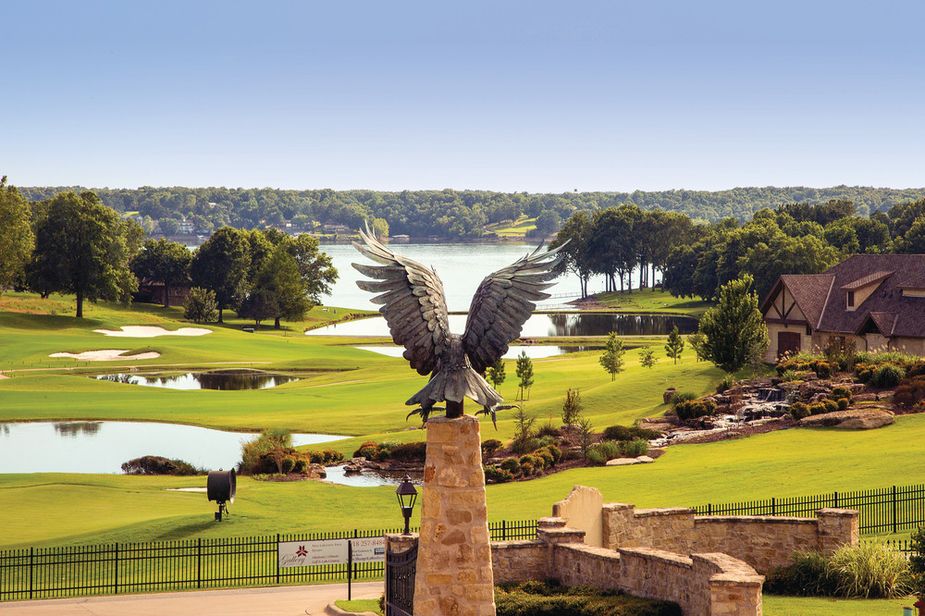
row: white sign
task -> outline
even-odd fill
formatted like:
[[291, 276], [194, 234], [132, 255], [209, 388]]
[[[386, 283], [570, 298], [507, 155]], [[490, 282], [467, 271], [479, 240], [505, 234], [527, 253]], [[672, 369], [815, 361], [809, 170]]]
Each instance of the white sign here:
[[340, 539], [313, 541], [299, 541], [279, 542], [278, 547], [278, 560], [280, 568], [298, 567], [329, 564], [343, 564], [348, 562], [348, 542], [352, 544], [352, 554], [353, 562], [366, 562], [385, 561], [385, 542], [384, 537], [371, 537], [369, 538]]
[[353, 562], [376, 562], [385, 560], [385, 538], [381, 536], [376, 537], [362, 538], [354, 538], [349, 540], [352, 545], [352, 556]]

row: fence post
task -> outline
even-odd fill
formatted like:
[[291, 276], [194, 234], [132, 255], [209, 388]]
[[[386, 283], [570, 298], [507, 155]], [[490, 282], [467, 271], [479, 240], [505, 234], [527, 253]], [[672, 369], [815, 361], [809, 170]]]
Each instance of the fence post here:
[[772, 516], [776, 515], [776, 497], [772, 497], [771, 501], [772, 507]]
[[507, 537], [506, 520], [502, 520], [502, 541], [507, 541]]
[[897, 531], [897, 489], [894, 484], [892, 487], [892, 532], [895, 534]]
[[200, 536], [197, 540], [197, 589], [201, 587], [201, 582], [202, 578], [201, 574], [202, 570], [202, 539]]
[[708, 506], [708, 516], [712, 516], [712, 503], [709, 503]]
[[113, 584], [114, 590], [114, 594], [118, 594], [118, 585], [119, 563], [119, 545], [117, 541], [114, 547], [114, 580]]
[[275, 557], [276, 563], [276, 584], [279, 585], [280, 583], [280, 562], [279, 553], [280, 535], [281, 534], [277, 533], [276, 538], [276, 553]]
[[838, 508], [838, 493], [836, 490], [834, 493], [834, 508]]
[[29, 598], [32, 599], [33, 597], [33, 582], [34, 576], [33, 572], [34, 562], [34, 547], [30, 547], [29, 562]]

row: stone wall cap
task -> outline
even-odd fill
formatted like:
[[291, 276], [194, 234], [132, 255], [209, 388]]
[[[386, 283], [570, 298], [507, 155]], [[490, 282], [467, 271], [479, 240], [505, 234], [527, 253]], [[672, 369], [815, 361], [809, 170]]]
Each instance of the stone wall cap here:
[[706, 562], [719, 570], [715, 573], [719, 575], [724, 574], [749, 577], [753, 577], [759, 575], [750, 564], [742, 560], [721, 552], [711, 552], [709, 553], [696, 553], [691, 555], [692, 560], [696, 562]]
[[818, 524], [818, 520], [813, 518], [782, 516], [695, 516], [694, 520], [695, 524], [700, 523], [757, 523], [780, 524]]
[[557, 544], [554, 549], [558, 550], [563, 549], [591, 555], [601, 558], [620, 560], [620, 553], [617, 551], [605, 548], [585, 545], [586, 544]]
[[548, 528], [565, 527], [568, 521], [564, 518], [558, 517], [551, 517], [544, 517], [539, 519], [537, 523], [538, 528], [542, 528], [546, 529]]
[[605, 503], [602, 508], [606, 510], [615, 511], [631, 509], [635, 509], [635, 505], [631, 504], [623, 503]]
[[621, 547], [616, 550], [621, 554], [658, 560], [690, 568], [694, 564], [691, 558], [676, 553], [654, 548], [638, 547], [631, 548]]
[[418, 533], [415, 532], [410, 534], [396, 533], [386, 533], [384, 536], [386, 540], [394, 540], [413, 541], [417, 541], [419, 537]]
[[450, 424], [455, 423], [459, 424], [464, 423], [478, 423], [478, 419], [473, 416], [464, 414], [460, 417], [454, 418], [449, 418], [442, 416], [431, 418], [425, 423], [425, 428], [429, 425], [444, 424]]
[[495, 549], [519, 549], [546, 546], [543, 542], [536, 540], [509, 540], [507, 541], [494, 541], [490, 543], [491, 547]]
[[710, 577], [710, 585], [729, 586], [752, 586], [759, 587], [763, 585], [765, 577], [756, 573], [752, 575], [748, 574], [732, 573], [717, 573]]
[[816, 514], [820, 516], [847, 517], [859, 517], [859, 511], [854, 509], [838, 508], [823, 508], [816, 511]]
[[552, 528], [538, 528], [538, 533], [549, 536], [561, 536], [578, 535], [583, 536], [586, 534], [584, 530], [568, 527], [556, 527]]
[[692, 508], [685, 508], [679, 507], [677, 508], [662, 508], [638, 509], [634, 512], [636, 517], [666, 516], [673, 515], [693, 515], [696, 511]]

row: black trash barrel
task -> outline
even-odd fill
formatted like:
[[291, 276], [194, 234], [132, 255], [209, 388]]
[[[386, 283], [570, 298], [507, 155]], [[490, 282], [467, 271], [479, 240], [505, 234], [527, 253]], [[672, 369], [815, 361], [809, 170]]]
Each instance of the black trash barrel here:
[[233, 501], [236, 491], [236, 474], [234, 469], [226, 471], [209, 471], [207, 481], [207, 492], [208, 500], [222, 503]]

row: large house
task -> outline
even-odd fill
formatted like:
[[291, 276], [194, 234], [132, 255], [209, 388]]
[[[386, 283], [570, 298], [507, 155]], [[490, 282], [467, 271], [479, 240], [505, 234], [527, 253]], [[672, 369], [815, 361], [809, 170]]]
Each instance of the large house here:
[[782, 354], [823, 348], [832, 336], [855, 342], [857, 350], [899, 350], [918, 355], [925, 355], [925, 254], [893, 254], [881, 255], [865, 254], [853, 256], [823, 273], [810, 275], [781, 275], [761, 306], [770, 339], [767, 360], [773, 361]]

